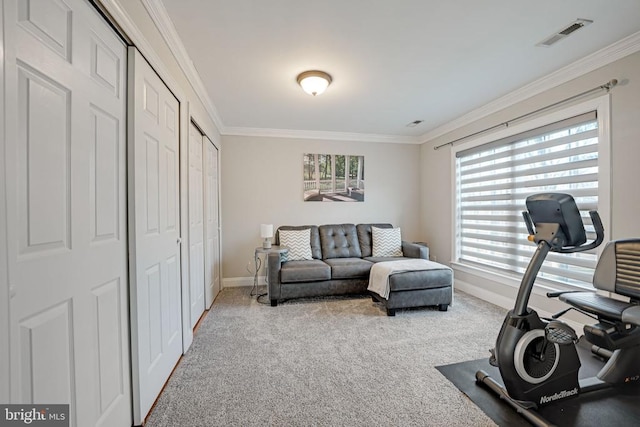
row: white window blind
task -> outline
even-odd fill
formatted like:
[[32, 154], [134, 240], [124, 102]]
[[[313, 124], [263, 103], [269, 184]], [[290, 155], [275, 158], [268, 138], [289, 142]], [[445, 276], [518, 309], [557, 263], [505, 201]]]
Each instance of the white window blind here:
[[[457, 193], [457, 227], [456, 240], [457, 262], [519, 276], [524, 272], [535, 247], [527, 238], [528, 233], [521, 214], [526, 209], [525, 200], [528, 195], [544, 192], [559, 192], [571, 194], [575, 198], [586, 225], [589, 239], [594, 239], [594, 231], [588, 214], [588, 210], [598, 210], [598, 123], [595, 111], [456, 153]], [[538, 276], [544, 280], [580, 286], [590, 287], [596, 260], [595, 251], [570, 254], [550, 253]]]

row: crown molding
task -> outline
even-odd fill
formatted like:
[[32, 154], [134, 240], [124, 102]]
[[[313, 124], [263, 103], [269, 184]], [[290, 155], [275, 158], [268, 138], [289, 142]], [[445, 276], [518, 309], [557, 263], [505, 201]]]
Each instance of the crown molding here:
[[227, 127], [222, 135], [229, 136], [242, 136], [265, 137], [278, 138], [301, 139], [314, 139], [336, 141], [345, 141], [364, 142], [387, 143], [414, 144], [422, 144], [422, 142], [418, 137], [414, 136], [386, 135], [380, 134], [370, 134], [351, 132], [342, 132], [324, 131], [302, 130], [259, 128], [235, 127]]
[[210, 115], [221, 135], [268, 137], [354, 141], [390, 143], [418, 144], [422, 142], [416, 137], [393, 135], [387, 135], [318, 131], [260, 128], [229, 127], [225, 126], [215, 106], [209, 97], [207, 91], [170, 18], [161, 0], [140, 0], [152, 19], [193, 88]]
[[640, 31], [631, 35], [543, 77], [462, 116], [417, 137], [423, 144], [432, 140], [524, 100], [553, 88], [623, 58], [640, 50]]
[[[595, 70], [640, 50], [640, 32], [635, 33], [615, 43], [505, 95], [443, 125], [416, 137], [410, 136], [367, 134], [343, 132], [295, 130], [283, 129], [231, 127], [225, 126], [180, 38], [161, 0], [140, 0], [158, 29], [180, 67], [183, 71], [197, 96], [204, 106], [221, 135], [291, 138], [414, 144], [422, 144], [460, 128], [531, 97], [539, 94]], [[139, 29], [122, 9], [118, 3], [124, 0], [99, 0], [120, 25], [168, 83], [175, 83], [165, 66]], [[180, 87], [173, 84], [169, 84], [174, 87]]]
[[187, 78], [198, 98], [204, 106], [221, 135], [225, 130], [225, 126], [202, 81], [175, 28], [161, 0], [140, 0], [143, 5], [168, 46], [174, 57]]
[[169, 71], [162, 60], [153, 48], [137, 25], [131, 19], [121, 6], [121, 0], [99, 0], [101, 5], [109, 16], [116, 22], [117, 26], [125, 33], [125, 37], [129, 39], [134, 46], [138, 49], [155, 70], [176, 97], [181, 102], [185, 101], [185, 96], [177, 82]]

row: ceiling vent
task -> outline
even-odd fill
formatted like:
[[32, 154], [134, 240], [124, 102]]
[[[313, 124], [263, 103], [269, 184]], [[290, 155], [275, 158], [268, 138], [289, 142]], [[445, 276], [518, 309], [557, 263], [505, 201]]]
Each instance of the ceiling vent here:
[[550, 47], [552, 45], [565, 38], [576, 31], [592, 23], [592, 20], [582, 19], [577, 19], [577, 20], [569, 24], [564, 27], [559, 31], [553, 34], [537, 44], [536, 46]]

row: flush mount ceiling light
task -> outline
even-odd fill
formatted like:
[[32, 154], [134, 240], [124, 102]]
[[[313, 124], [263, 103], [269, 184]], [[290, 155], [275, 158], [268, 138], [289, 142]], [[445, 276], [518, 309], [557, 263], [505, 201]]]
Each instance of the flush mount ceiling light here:
[[316, 70], [310, 70], [302, 73], [297, 76], [297, 81], [304, 91], [314, 96], [323, 93], [332, 81], [331, 76], [325, 72]]

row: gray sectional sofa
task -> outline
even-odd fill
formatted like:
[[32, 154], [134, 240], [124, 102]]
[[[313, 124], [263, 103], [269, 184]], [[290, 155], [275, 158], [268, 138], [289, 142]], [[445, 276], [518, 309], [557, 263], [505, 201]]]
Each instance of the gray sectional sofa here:
[[[393, 228], [391, 224], [330, 224], [332, 225], [280, 226], [275, 235], [275, 244], [280, 245], [280, 231], [285, 230], [303, 230], [310, 229], [311, 260], [286, 261], [277, 253], [268, 253], [268, 295], [272, 306], [277, 306], [278, 301], [286, 299], [317, 296], [355, 294], [367, 294], [369, 275], [372, 265], [377, 262], [413, 258], [429, 259], [429, 250], [427, 246], [402, 241], [403, 257], [372, 257], [372, 226], [380, 228]], [[446, 311], [452, 300], [452, 271], [442, 264], [441, 268], [419, 271], [411, 271], [389, 276], [390, 294], [387, 300], [372, 293], [373, 298], [383, 303], [389, 316], [395, 315], [395, 309], [402, 308], [429, 306], [438, 306], [441, 311]]]

